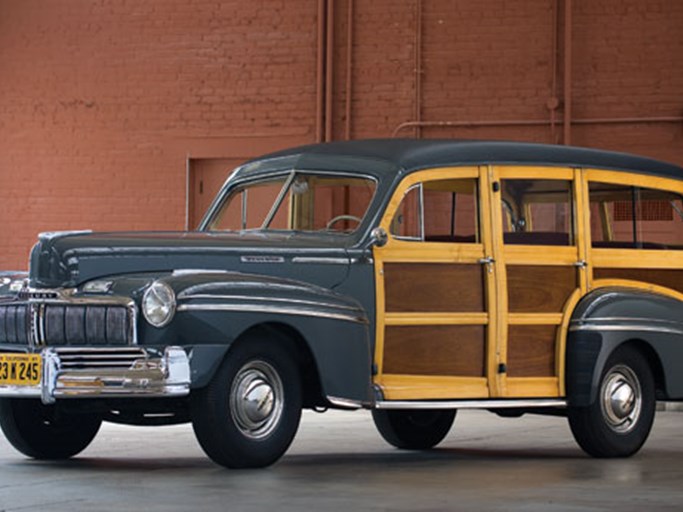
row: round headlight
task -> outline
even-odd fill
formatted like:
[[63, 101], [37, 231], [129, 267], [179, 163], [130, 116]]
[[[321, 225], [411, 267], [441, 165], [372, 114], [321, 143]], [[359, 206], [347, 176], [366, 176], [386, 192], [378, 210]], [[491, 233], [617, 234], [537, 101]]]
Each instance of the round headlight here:
[[152, 326], [159, 328], [165, 326], [170, 322], [174, 315], [176, 307], [176, 301], [175, 294], [170, 286], [160, 281], [155, 281], [145, 292], [142, 299], [142, 311], [145, 318]]

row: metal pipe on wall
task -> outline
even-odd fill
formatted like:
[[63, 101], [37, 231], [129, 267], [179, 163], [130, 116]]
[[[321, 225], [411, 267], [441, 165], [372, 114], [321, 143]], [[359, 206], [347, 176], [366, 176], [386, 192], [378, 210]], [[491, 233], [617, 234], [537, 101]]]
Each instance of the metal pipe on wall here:
[[326, 17], [326, 42], [325, 77], [325, 141], [329, 141], [333, 140], [333, 95], [334, 63], [334, 26], [335, 22], [334, 11], [334, 0], [327, 0]]
[[[415, 70], [415, 88], [414, 117], [417, 122], [421, 122], [422, 72], [422, 0], [416, 0], [415, 5], [415, 40], [414, 44], [415, 54], [414, 56], [415, 62], [414, 66]], [[419, 126], [415, 126], [415, 138], [420, 138], [421, 132]]]
[[564, 86], [564, 101], [563, 109], [564, 115], [563, 144], [567, 145], [571, 144], [572, 106], [572, 43], [572, 0], [564, 0], [564, 70], [563, 74]]
[[350, 141], [351, 135], [352, 95], [353, 48], [353, 20], [354, 0], [347, 0], [347, 58], [346, 75], [345, 108], [345, 139]]
[[322, 142], [324, 135], [323, 129], [324, 115], [324, 76], [325, 48], [324, 39], [325, 35], [326, 5], [326, 0], [318, 0], [317, 46], [316, 87], [316, 142]]

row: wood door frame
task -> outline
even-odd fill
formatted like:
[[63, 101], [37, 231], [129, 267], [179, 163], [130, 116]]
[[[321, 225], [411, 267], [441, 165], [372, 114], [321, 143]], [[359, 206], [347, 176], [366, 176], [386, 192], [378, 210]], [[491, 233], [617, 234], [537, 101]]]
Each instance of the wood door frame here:
[[[497, 310], [499, 329], [500, 358], [509, 372], [511, 328], [526, 329], [531, 332], [545, 326], [555, 326], [553, 376], [524, 376], [510, 377], [507, 371], [499, 377], [501, 397], [556, 397], [565, 395], [564, 382], [566, 333], [570, 316], [577, 302], [586, 292], [588, 284], [587, 266], [580, 266], [586, 259], [586, 239], [585, 194], [582, 183], [581, 169], [569, 168], [553, 168], [551, 172], [547, 168], [524, 166], [489, 166], [489, 179], [493, 182], [509, 179], [565, 180], [570, 182], [572, 189], [573, 226], [575, 242], [572, 246], [510, 245], [503, 244], [503, 223], [500, 187], [490, 187], [493, 227], [493, 246], [497, 269], [499, 297]], [[528, 266], [541, 268], [548, 267], [570, 267], [576, 270], [575, 287], [562, 302], [562, 307], [556, 307], [554, 311], [511, 311], [509, 304], [509, 269], [513, 266], [519, 267]]]
[[[497, 395], [495, 373], [497, 351], [495, 345], [498, 326], [492, 311], [495, 307], [496, 288], [495, 269], [493, 265], [482, 266], [481, 260], [492, 256], [491, 247], [492, 242], [488, 191], [489, 185], [486, 167], [468, 166], [425, 170], [408, 175], [396, 189], [379, 225], [389, 233], [392, 220], [407, 191], [417, 183], [453, 179], [477, 179], [479, 185], [477, 193], [480, 237], [479, 243], [443, 243], [400, 240], [389, 235], [387, 245], [373, 248], [375, 265], [377, 316], [374, 360], [377, 370], [374, 381], [383, 390], [385, 400], [412, 399], [485, 398]], [[385, 329], [392, 326], [477, 326], [484, 327], [483, 377], [390, 374], [384, 372], [385, 354]], [[461, 264], [479, 264], [485, 281], [482, 285], [484, 296], [484, 312], [386, 312], [385, 265], [394, 263]]]

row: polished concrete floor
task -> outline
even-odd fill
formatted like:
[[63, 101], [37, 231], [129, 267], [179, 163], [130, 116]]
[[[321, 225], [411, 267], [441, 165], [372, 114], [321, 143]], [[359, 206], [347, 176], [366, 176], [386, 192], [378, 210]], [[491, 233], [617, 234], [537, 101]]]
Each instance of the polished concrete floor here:
[[351, 412], [305, 413], [299, 433], [288, 454], [276, 465], [265, 470], [231, 471], [217, 466], [204, 457], [189, 426], [144, 428], [105, 425], [93, 444], [77, 458], [67, 462], [48, 463], [29, 460], [17, 453], [0, 437], [0, 512], [55, 511], [266, 511], [442, 511], [446, 510], [547, 511], [589, 512], [607, 510], [632, 511], [683, 510], [683, 412], [658, 411], [652, 435], [642, 452], [626, 460], [597, 460], [586, 457], [575, 444], [564, 419], [528, 416], [518, 419], [503, 419], [482, 411], [461, 411], [449, 436], [437, 449], [422, 453], [398, 451], [385, 444], [377, 434], [367, 411]]

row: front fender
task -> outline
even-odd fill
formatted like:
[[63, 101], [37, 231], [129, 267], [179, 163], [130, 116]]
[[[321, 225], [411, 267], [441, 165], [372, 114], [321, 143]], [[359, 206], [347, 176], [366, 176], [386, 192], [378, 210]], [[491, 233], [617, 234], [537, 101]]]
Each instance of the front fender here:
[[228, 348], [244, 334], [258, 326], [281, 327], [297, 334], [310, 352], [319, 376], [323, 395], [355, 403], [364, 403], [371, 399], [371, 372], [372, 360], [367, 315], [359, 303], [352, 298], [307, 283], [263, 276], [237, 273], [209, 273], [177, 278], [171, 277], [163, 279], [177, 291], [177, 312], [173, 322], [163, 329], [169, 336], [175, 331], [176, 342], [191, 347], [192, 388], [202, 387], [209, 382]]

